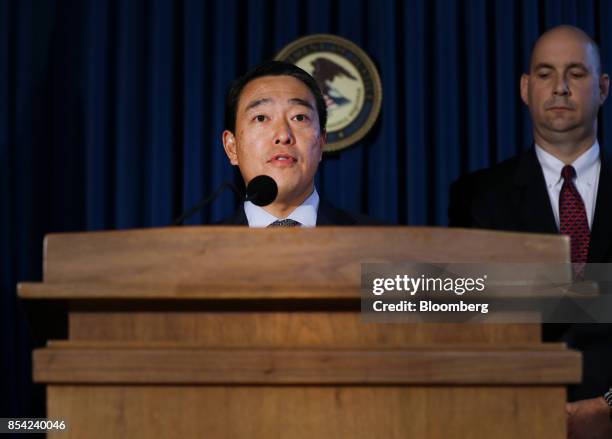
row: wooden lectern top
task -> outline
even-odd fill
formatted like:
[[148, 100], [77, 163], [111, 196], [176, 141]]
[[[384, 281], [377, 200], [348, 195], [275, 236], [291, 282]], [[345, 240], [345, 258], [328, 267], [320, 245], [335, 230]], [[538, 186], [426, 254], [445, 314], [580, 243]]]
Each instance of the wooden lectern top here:
[[397, 227], [353, 227], [291, 228], [280, 230], [198, 226], [99, 232], [51, 234], [46, 237], [44, 248], [44, 283], [23, 283], [18, 286], [21, 298], [118, 298], [129, 299], [152, 298], [165, 299], [234, 298], [337, 298], [358, 297], [362, 262], [569, 262], [569, 239], [562, 236], [460, 229]]

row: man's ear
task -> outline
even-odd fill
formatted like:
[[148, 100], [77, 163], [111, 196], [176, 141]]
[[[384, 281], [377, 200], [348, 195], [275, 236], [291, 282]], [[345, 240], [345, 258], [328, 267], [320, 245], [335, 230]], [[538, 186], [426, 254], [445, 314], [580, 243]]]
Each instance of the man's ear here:
[[225, 152], [231, 164], [237, 166], [238, 164], [238, 157], [236, 149], [236, 141], [233, 133], [228, 130], [224, 130], [222, 134], [222, 139], [224, 147]]
[[520, 92], [522, 101], [528, 106], [529, 105], [528, 92], [530, 76], [526, 74], [521, 75], [520, 84]]
[[609, 94], [610, 83], [610, 79], [608, 74], [602, 74], [600, 77], [599, 83], [600, 93], [601, 98], [600, 99], [600, 105], [604, 103], [607, 98]]

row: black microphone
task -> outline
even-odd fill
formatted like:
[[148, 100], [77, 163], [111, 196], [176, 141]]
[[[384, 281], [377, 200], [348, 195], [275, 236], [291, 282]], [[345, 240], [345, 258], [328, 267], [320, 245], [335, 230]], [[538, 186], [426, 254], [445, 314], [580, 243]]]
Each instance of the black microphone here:
[[251, 180], [247, 186], [246, 191], [246, 196], [245, 201], [249, 201], [258, 206], [265, 206], [270, 204], [275, 200], [278, 193], [278, 187], [274, 179], [266, 175], [259, 175]]
[[239, 198], [243, 198], [244, 194], [239, 191], [236, 186], [232, 183], [227, 181], [217, 188], [217, 189], [213, 194], [206, 198], [186, 212], [181, 215], [180, 217], [173, 221], [172, 226], [182, 225], [183, 221], [190, 217], [197, 212], [209, 204], [217, 198], [225, 189], [229, 187]]

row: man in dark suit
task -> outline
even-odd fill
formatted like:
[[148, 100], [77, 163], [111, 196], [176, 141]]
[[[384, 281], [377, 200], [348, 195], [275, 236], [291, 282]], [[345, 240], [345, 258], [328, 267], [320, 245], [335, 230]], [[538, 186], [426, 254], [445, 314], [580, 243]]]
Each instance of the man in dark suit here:
[[326, 140], [327, 107], [317, 83], [308, 73], [293, 64], [277, 61], [269, 61], [257, 67], [233, 82], [228, 92], [226, 103], [226, 128], [222, 136], [225, 151], [232, 165], [238, 166], [246, 185], [257, 175], [268, 175], [274, 179], [278, 187], [278, 195], [272, 203], [264, 207], [259, 207], [247, 200], [232, 217], [222, 224], [248, 225], [252, 227], [289, 226], [312, 227], [326, 225], [355, 225], [375, 224], [372, 220], [362, 215], [354, 215], [334, 207], [320, 198], [314, 186], [314, 179]]
[[[609, 76], [602, 73], [598, 47], [594, 41], [580, 29], [568, 26], [559, 26], [548, 31], [537, 40], [532, 52], [529, 74], [522, 75], [520, 85], [521, 98], [529, 108], [533, 124], [534, 146], [524, 153], [486, 170], [478, 171], [462, 178], [451, 187], [451, 201], [449, 207], [450, 225], [512, 231], [567, 234], [570, 238], [572, 262], [579, 264], [590, 262], [612, 262], [612, 165], [601, 152], [597, 138], [597, 115], [609, 92]], [[570, 399], [576, 401], [567, 405], [569, 437], [612, 437], [611, 409], [602, 396], [612, 385], [612, 325], [570, 325], [544, 325], [544, 339], [550, 341], [560, 339], [583, 352], [584, 366], [583, 383], [569, 390]]]

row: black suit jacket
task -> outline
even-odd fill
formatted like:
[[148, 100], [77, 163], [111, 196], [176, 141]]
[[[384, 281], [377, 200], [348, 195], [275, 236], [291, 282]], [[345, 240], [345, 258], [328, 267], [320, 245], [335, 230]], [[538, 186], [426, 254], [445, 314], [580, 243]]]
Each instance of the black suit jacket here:
[[[381, 225], [383, 224], [364, 215], [358, 214], [353, 214], [335, 207], [324, 200], [320, 198], [317, 214], [317, 226], [351, 226]], [[248, 226], [248, 221], [242, 205], [236, 211], [233, 216], [221, 222], [220, 225], [239, 225]]]
[[[498, 230], [545, 233], [558, 233], [543, 173], [533, 147], [524, 153], [486, 170], [482, 170], [462, 177], [450, 187], [449, 224], [455, 227], [473, 227]], [[583, 352], [583, 383], [578, 386], [571, 386], [569, 393], [570, 399], [583, 399], [602, 395], [612, 384], [612, 324], [577, 324], [571, 325], [549, 324], [543, 326], [543, 338], [547, 341], [564, 341]], [[595, 263], [612, 262], [612, 172], [610, 161], [602, 155], [602, 161], [588, 257], [588, 261]]]

